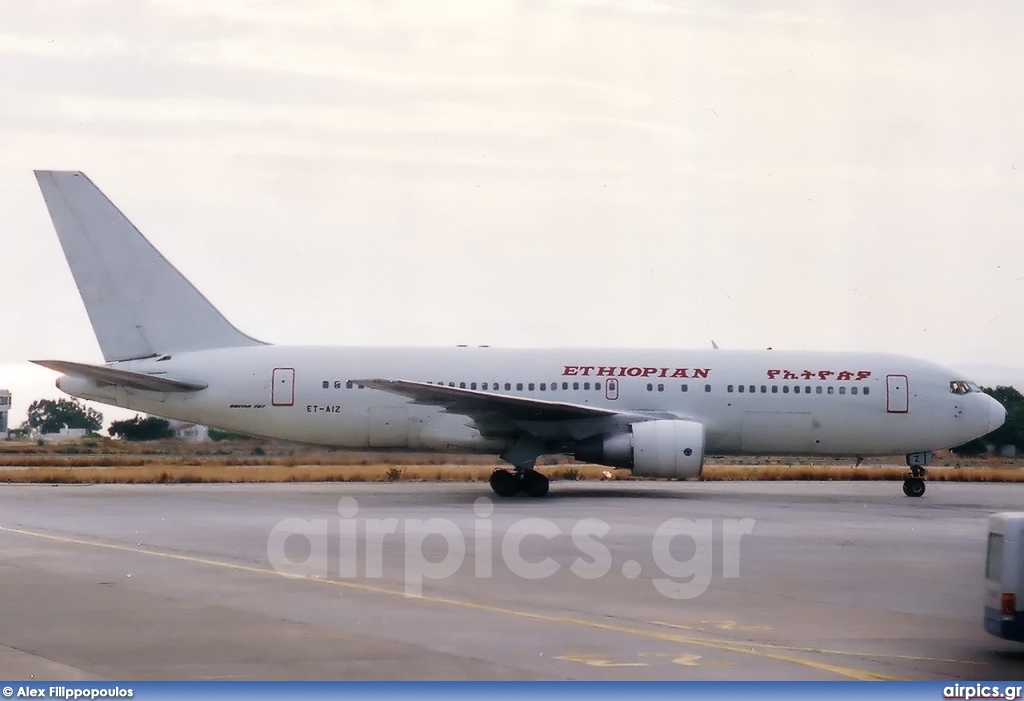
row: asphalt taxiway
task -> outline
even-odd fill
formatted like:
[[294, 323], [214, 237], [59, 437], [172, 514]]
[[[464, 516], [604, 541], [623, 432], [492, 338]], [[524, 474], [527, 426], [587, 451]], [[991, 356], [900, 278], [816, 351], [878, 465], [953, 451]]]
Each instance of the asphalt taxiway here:
[[693, 483], [555, 482], [547, 499], [495, 499], [486, 484], [112, 485], [80, 486], [7, 485], [0, 488], [0, 677], [10, 679], [870, 679], [1020, 679], [1024, 674], [1024, 646], [991, 637], [982, 629], [986, 516], [1024, 504], [1024, 485], [932, 483], [923, 499], [907, 499], [896, 482]]

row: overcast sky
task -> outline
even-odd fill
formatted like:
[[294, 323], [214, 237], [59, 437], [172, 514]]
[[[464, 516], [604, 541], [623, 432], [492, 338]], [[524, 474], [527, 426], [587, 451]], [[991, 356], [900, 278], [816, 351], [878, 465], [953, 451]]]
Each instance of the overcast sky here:
[[61, 1], [0, 3], [0, 289], [5, 297], [0, 350], [0, 386], [15, 389], [14, 425], [33, 398], [58, 395], [51, 372], [25, 364], [28, 358], [103, 360], [31, 173], [34, 168], [84, 170], [178, 268], [242, 331], [271, 342], [322, 344], [699, 347], [888, 350], [954, 365], [1024, 366], [1024, 187], [1024, 5], [1015, 2], [735, 3], [557, 1], [444, 3], [151, 0]]

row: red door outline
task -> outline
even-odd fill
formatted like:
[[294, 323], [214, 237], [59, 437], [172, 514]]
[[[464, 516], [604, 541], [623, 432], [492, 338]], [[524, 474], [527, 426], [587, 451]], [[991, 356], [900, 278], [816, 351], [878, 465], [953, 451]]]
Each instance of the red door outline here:
[[909, 409], [909, 383], [907, 375], [886, 375], [887, 391], [887, 412], [892, 413], [908, 413]]
[[607, 400], [617, 400], [619, 395], [619, 385], [617, 379], [607, 379], [605, 383], [605, 396]]
[[292, 406], [294, 403], [294, 394], [295, 372], [294, 368], [274, 368], [272, 374], [272, 406]]

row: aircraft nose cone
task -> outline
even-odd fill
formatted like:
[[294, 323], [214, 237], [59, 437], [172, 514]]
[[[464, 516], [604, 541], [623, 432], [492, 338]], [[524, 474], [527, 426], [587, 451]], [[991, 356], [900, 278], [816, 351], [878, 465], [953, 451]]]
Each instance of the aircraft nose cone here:
[[988, 429], [990, 433], [1004, 424], [1006, 417], [1006, 410], [1000, 403], [989, 396]]

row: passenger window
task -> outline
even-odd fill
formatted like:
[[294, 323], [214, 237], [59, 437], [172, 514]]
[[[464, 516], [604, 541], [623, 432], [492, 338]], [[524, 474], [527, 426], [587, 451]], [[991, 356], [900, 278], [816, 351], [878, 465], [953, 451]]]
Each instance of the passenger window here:
[[869, 393], [869, 387], [864, 387], [863, 389], [863, 393], [864, 395], [868, 395]]
[[687, 392], [688, 390], [688, 384], [684, 383], [681, 386], [681, 391], [683, 392]]
[[546, 391], [546, 383], [540, 383], [539, 387], [540, 391]]
[[518, 391], [522, 391], [523, 389], [523, 382], [522, 384], [521, 382], [516, 384], [516, 390]]
[[778, 393], [778, 386], [776, 385], [772, 385], [771, 388], [771, 392], [774, 393]]
[[[353, 387], [353, 382], [351, 381], [347, 381], [345, 386], [346, 386], [347, 389], [352, 389]], [[440, 383], [438, 384], [442, 384], [444, 383]]]
[[562, 390], [568, 390], [568, 382], [563, 382], [562, 385]]
[[986, 579], [997, 581], [1001, 581], [1002, 577], [1001, 569], [1004, 556], [1004, 535], [999, 533], [989, 532], [988, 537], [986, 559]]
[[817, 386], [815, 390], [815, 393], [820, 395], [821, 393], [822, 395], [822, 388], [821, 386]]
[[653, 385], [652, 383], [648, 383], [646, 386], [646, 388], [648, 392], [652, 392], [653, 390]]
[[706, 393], [710, 393], [711, 391], [711, 386], [710, 384], [706, 384], [705, 387], [705, 391]]
[[601, 382], [595, 382], [594, 385], [594, 389], [597, 390], [601, 390]]
[[760, 392], [762, 393], [766, 393], [767, 391], [767, 386], [765, 385], [761, 385], [760, 388]]
[[341, 387], [341, 381], [334, 381], [334, 388], [336, 389], [340, 389]]
[[782, 389], [783, 393], [789, 393], [789, 386], [783, 386]]
[[836, 389], [832, 386], [829, 386], [827, 389], [827, 394], [831, 395], [834, 394], [834, 389]]
[[738, 392], [743, 393], [745, 390], [745, 386], [741, 385], [739, 385], [737, 389], [738, 389]]
[[535, 389], [535, 384], [531, 382], [531, 383], [528, 384], [528, 390], [530, 391], [534, 391]]
[[755, 393], [756, 389], [755, 385], [750, 385], [749, 388], [749, 393]]
[[589, 382], [585, 382], [583, 386], [585, 391], [590, 389], [590, 384]]
[[728, 385], [727, 387], [727, 391], [728, 393], [732, 393], [734, 390], [734, 386], [732, 385]]
[[579, 384], [578, 382], [574, 382], [572, 385], [573, 390], [579, 390]]
[[464, 382], [460, 382], [459, 385], [460, 388], [465, 389], [466, 387], [466, 383]]
[[328, 389], [329, 387], [329, 381], [325, 380], [322, 383], [322, 388], [324, 389]]
[[658, 390], [659, 392], [663, 392], [664, 390], [664, 384], [659, 383], [658, 386]]
[[858, 387], [855, 386], [851, 388], [851, 394], [856, 395], [858, 394]]
[[484, 382], [486, 383], [482, 383], [481, 388], [481, 389], [485, 391], [488, 390], [488, 383]]
[[473, 382], [470, 386], [470, 389], [475, 390], [477, 389], [477, 383]]
[[511, 383], [507, 383], [507, 381], [504, 386], [505, 390], [507, 391], [511, 390]]
[[845, 395], [846, 393], [846, 388], [845, 386], [841, 386], [839, 389], [839, 394], [841, 395]]

